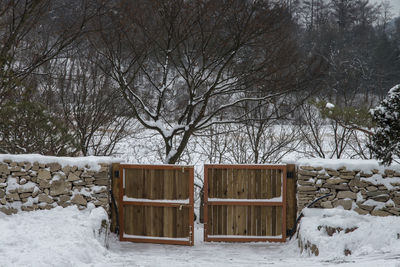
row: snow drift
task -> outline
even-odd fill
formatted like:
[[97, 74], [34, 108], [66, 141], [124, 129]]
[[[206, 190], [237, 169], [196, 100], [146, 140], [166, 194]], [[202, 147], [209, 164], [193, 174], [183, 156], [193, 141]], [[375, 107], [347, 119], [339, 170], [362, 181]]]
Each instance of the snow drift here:
[[298, 234], [299, 240], [303, 248], [303, 255], [318, 254], [320, 257], [334, 259], [349, 257], [356, 257], [373, 254], [400, 253], [400, 217], [393, 216], [383, 217], [377, 217], [369, 215], [360, 215], [353, 211], [347, 211], [339, 208], [333, 209], [303, 209], [304, 216], [301, 221]]
[[95, 208], [92, 206], [85, 210], [80, 212], [76, 206], [71, 206], [66, 208], [57, 207], [51, 210], [43, 210], [31, 212], [23, 212], [8, 216], [0, 213], [0, 266], [85, 266], [98, 261], [104, 258], [107, 252], [103, 240], [105, 235], [100, 233], [104, 222], [109, 220], [107, 214], [103, 208]]

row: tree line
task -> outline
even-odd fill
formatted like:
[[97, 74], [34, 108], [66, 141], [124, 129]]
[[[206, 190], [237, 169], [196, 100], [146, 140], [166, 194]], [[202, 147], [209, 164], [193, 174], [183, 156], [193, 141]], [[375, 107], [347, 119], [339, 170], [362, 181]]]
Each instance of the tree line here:
[[[238, 0], [212, 1], [208, 0], [118, 1], [76, 0], [1, 0], [0, 13], [0, 153], [38, 153], [54, 155], [112, 155], [119, 141], [139, 134], [137, 128], [145, 128], [160, 136], [163, 143], [163, 162], [174, 163], [181, 161], [194, 137], [206, 136], [212, 146], [208, 149], [215, 151], [227, 140], [254, 152], [253, 162], [277, 161], [286, 153], [305, 145], [303, 152], [309, 156], [342, 157], [349, 146], [353, 146], [359, 157], [368, 158], [373, 155], [364, 149], [371, 138], [360, 134], [360, 129], [373, 128], [367, 110], [381, 100], [399, 76], [400, 20], [393, 18], [388, 4], [377, 5], [365, 0], [244, 1]], [[334, 132], [333, 149], [326, 153], [325, 131], [327, 126]], [[335, 112], [326, 109], [326, 102], [335, 103]], [[277, 129], [276, 125], [286, 125]]]

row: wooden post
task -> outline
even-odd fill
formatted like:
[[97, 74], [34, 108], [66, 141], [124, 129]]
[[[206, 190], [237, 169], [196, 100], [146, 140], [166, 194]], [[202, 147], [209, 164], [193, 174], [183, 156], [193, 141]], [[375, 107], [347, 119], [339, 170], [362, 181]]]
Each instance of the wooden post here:
[[118, 214], [116, 208], [115, 210], [115, 205], [117, 206], [118, 212], [119, 210], [119, 185], [121, 174], [119, 174], [119, 163], [113, 163], [111, 169], [111, 189], [113, 196], [113, 197], [110, 202], [115, 201], [115, 204], [111, 202], [111, 231], [115, 233], [117, 228], [117, 218]]
[[292, 229], [294, 225], [296, 219], [297, 213], [297, 200], [296, 196], [297, 192], [297, 172], [296, 165], [292, 164], [288, 164], [287, 167], [287, 173], [286, 194], [286, 229], [287, 231]]

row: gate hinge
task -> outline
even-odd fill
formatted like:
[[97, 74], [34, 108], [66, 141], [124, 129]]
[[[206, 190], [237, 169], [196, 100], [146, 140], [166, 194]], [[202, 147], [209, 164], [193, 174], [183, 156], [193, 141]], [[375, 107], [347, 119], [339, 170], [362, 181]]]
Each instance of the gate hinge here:
[[114, 176], [115, 178], [119, 178], [119, 170], [115, 170], [117, 171], [114, 171]]

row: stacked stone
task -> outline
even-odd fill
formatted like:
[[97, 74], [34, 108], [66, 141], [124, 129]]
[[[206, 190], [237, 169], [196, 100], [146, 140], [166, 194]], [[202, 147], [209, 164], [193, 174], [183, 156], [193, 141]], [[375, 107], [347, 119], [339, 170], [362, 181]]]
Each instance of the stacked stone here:
[[28, 162], [17, 162], [9, 160], [3, 160], [0, 164], [0, 211], [6, 214], [10, 214], [17, 213], [19, 209], [23, 211], [29, 211], [41, 209], [50, 209], [58, 206], [65, 207], [72, 205], [76, 205], [81, 209], [86, 208], [88, 203], [93, 203], [96, 207], [101, 206], [109, 211], [109, 193], [110, 186], [109, 171], [110, 167], [109, 164], [100, 163], [100, 170], [96, 171], [90, 169], [88, 165], [83, 168], [75, 166], [62, 166], [57, 162], [45, 164], [36, 162], [32, 163]]
[[[301, 210], [313, 200], [329, 193], [333, 195], [316, 203], [313, 207], [320, 208], [331, 208], [341, 206], [347, 210], [351, 209], [361, 214], [369, 214], [379, 216], [400, 215], [400, 194], [399, 189], [400, 183], [398, 179], [390, 179], [400, 177], [400, 173], [387, 169], [382, 173], [375, 169], [371, 170], [371, 173], [366, 173], [359, 170], [348, 170], [344, 167], [336, 169], [308, 166], [300, 166], [298, 172], [298, 191], [297, 195], [298, 205], [298, 210]], [[379, 184], [374, 184], [366, 178], [376, 175], [385, 180], [385, 183]]]

